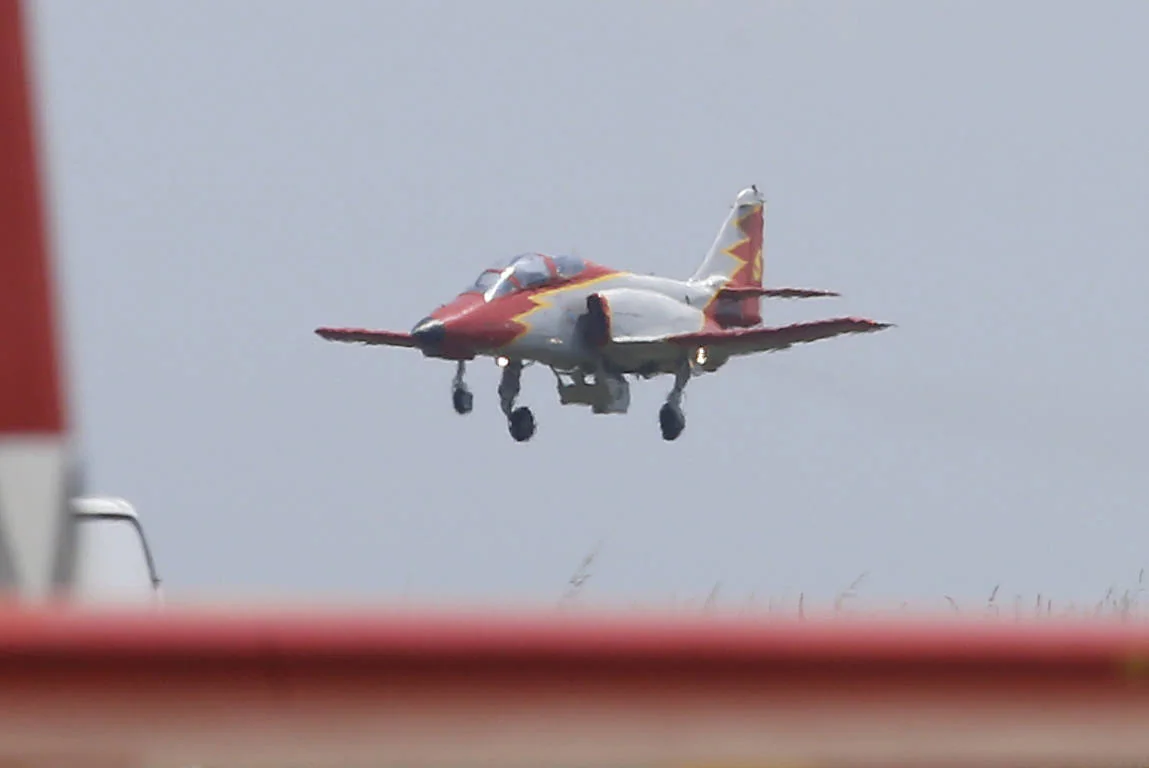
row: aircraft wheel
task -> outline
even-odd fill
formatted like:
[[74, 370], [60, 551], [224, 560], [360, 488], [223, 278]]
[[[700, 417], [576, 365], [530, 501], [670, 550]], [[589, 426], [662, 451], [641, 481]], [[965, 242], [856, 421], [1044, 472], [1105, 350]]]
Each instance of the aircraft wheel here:
[[535, 432], [536, 427], [534, 417], [532, 411], [527, 407], [519, 407], [513, 411], [509, 420], [509, 428], [512, 438], [519, 442], [524, 442], [531, 439]]
[[663, 439], [669, 441], [675, 440], [682, 432], [685, 426], [685, 417], [683, 413], [668, 402], [661, 407], [659, 414], [660, 425]]
[[471, 412], [473, 407], [473, 394], [468, 390], [464, 388], [455, 388], [452, 394], [452, 400], [453, 406], [456, 412], [461, 415], [466, 414]]

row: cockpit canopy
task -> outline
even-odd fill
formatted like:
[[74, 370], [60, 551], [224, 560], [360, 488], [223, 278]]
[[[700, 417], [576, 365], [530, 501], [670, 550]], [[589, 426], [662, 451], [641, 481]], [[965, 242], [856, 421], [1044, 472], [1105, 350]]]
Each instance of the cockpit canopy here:
[[514, 257], [508, 262], [495, 265], [483, 271], [476, 280], [464, 293], [481, 293], [487, 302], [520, 291], [559, 283], [577, 276], [586, 269], [586, 263], [577, 257], [566, 255], [550, 256], [538, 253], [523, 253]]

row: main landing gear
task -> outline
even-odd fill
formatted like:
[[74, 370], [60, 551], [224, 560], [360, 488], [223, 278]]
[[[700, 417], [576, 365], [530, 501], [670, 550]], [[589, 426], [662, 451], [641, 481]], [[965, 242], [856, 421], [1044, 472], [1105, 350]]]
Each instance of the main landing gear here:
[[[529, 407], [515, 405], [520, 390], [521, 376], [524, 366], [522, 361], [502, 359], [498, 360], [502, 370], [498, 391], [501, 409], [507, 420], [509, 432], [516, 442], [527, 442], [534, 436], [536, 429], [534, 414]], [[659, 412], [659, 421], [662, 438], [667, 441], [676, 440], [684, 430], [686, 421], [682, 406], [684, 391], [692, 375], [692, 370], [688, 361], [684, 361], [676, 370], [674, 384]], [[452, 403], [456, 412], [462, 415], [472, 412], [473, 407], [473, 396], [464, 381], [465, 362], [459, 361], [452, 385]], [[560, 382], [560, 396], [564, 392]], [[626, 412], [616, 410], [603, 412]]]
[[675, 372], [675, 382], [666, 402], [659, 411], [659, 420], [663, 440], [672, 441], [679, 437], [685, 427], [685, 416], [681, 407], [682, 396], [691, 374], [689, 364], [684, 364]]
[[502, 374], [498, 390], [501, 409], [507, 418], [509, 430], [512, 438], [518, 442], [524, 442], [530, 440], [536, 429], [534, 415], [528, 407], [522, 406], [516, 408], [514, 404], [520, 391], [521, 376], [523, 365], [521, 361], [513, 360], [506, 363], [502, 369]]
[[[528, 407], [515, 407], [515, 401], [520, 391], [521, 376], [523, 365], [521, 361], [507, 361], [502, 367], [502, 374], [498, 390], [501, 408], [508, 421], [508, 427], [512, 438], [518, 442], [525, 442], [533, 437], [536, 427], [533, 413]], [[473, 408], [473, 395], [464, 381], [465, 362], [459, 360], [452, 386], [452, 404], [456, 412], [461, 415], [469, 414]]]

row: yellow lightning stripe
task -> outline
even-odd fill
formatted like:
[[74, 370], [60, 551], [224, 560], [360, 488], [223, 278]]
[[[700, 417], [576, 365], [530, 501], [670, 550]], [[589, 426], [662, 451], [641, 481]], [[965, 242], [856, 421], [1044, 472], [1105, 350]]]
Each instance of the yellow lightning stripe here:
[[532, 294], [527, 297], [535, 306], [512, 317], [510, 321], [522, 325], [523, 329], [508, 343], [514, 343], [531, 331], [533, 326], [525, 319], [543, 309], [550, 308], [555, 305], [548, 298], [562, 293], [589, 286], [624, 276], [629, 273], [619, 272], [613, 272], [592, 279], [562, 285]]
[[[744, 237], [724, 249], [723, 253], [738, 262], [741, 266], [735, 270], [735, 274], [743, 267], [751, 263], [751, 262], [736, 255], [733, 251], [751, 240], [751, 236], [746, 233], [744, 225], [749, 218], [763, 209], [762, 203], [757, 203], [750, 206], [750, 211], [738, 219], [736, 225]], [[755, 280], [760, 280], [762, 273], [762, 251], [760, 247], [751, 257], [753, 261], [752, 269]]]
[[[732, 258], [740, 265], [726, 281], [728, 284], [733, 275], [750, 262], [737, 256], [733, 251], [751, 240], [751, 236], [747, 235], [743, 226], [748, 218], [764, 208], [760, 202], [750, 206], [750, 211], [736, 220], [737, 229], [745, 236], [740, 240], [735, 242], [723, 250], [722, 253]], [[762, 271], [762, 252], [760, 248], [754, 255], [753, 273], [756, 280], [760, 280]], [[705, 326], [705, 315], [717, 300], [718, 291], [710, 298], [702, 309], [704, 316], [700, 329]]]

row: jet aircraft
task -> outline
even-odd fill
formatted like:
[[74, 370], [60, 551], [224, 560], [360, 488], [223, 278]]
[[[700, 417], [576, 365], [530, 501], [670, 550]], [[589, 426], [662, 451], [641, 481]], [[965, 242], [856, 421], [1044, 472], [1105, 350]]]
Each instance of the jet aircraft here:
[[589, 406], [595, 414], [627, 413], [630, 401], [628, 376], [647, 378], [673, 374], [674, 384], [658, 414], [663, 439], [675, 440], [686, 426], [681, 399], [691, 376], [718, 371], [731, 357], [781, 349], [842, 334], [878, 331], [892, 325], [867, 319], [843, 317], [776, 327], [763, 326], [761, 299], [839, 296], [834, 291], [762, 287], [765, 200], [755, 185], [740, 192], [700, 266], [687, 280], [640, 274], [608, 267], [571, 255], [523, 254], [484, 270], [470, 286], [414, 325], [409, 333], [359, 328], [318, 327], [317, 335], [331, 341], [414, 348], [427, 357], [457, 362], [451, 397], [457, 414], [470, 413], [474, 399], [464, 380], [466, 361], [491, 356], [502, 369], [498, 395], [512, 438], [522, 443], [535, 435], [535, 416], [527, 406], [516, 406], [523, 367], [537, 362], [550, 368], [556, 379], [560, 403]]

